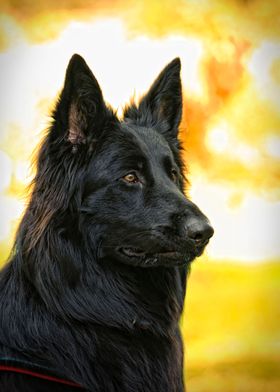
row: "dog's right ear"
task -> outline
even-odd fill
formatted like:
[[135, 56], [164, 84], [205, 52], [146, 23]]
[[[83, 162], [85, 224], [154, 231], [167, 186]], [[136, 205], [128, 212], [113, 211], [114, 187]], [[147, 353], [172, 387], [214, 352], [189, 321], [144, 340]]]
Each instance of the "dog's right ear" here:
[[181, 63], [179, 58], [176, 58], [163, 69], [146, 94], [143, 96], [138, 105], [133, 103], [124, 109], [124, 117], [125, 121], [130, 121], [139, 125], [150, 127], [154, 127], [173, 144], [177, 145], [178, 130], [182, 115], [182, 90], [180, 74]]
[[74, 54], [68, 65], [65, 78], [64, 86], [53, 114], [54, 122], [54, 126], [52, 130], [52, 139], [63, 139], [70, 142], [75, 146], [86, 143], [88, 139], [96, 138], [104, 128], [108, 120], [113, 118], [114, 116], [111, 110], [107, 108], [103, 98], [102, 92], [96, 79], [84, 60], [81, 56]]

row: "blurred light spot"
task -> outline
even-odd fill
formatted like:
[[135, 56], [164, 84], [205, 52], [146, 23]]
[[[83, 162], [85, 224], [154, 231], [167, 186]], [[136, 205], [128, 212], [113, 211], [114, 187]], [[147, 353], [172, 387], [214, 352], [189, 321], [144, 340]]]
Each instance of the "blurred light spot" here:
[[248, 68], [251, 73], [254, 77], [260, 96], [268, 99], [275, 103], [276, 106], [279, 110], [280, 94], [280, 85], [275, 83], [273, 79], [275, 79], [275, 75], [270, 71], [274, 69], [273, 66], [274, 63], [277, 59], [277, 64], [280, 57], [280, 47], [279, 43], [265, 41], [261, 44], [259, 48], [255, 50], [251, 59], [248, 64]]
[[30, 183], [31, 177], [31, 170], [30, 165], [28, 162], [24, 161], [20, 161], [16, 163], [15, 176], [18, 181], [24, 184], [26, 184]]
[[12, 17], [8, 16], [8, 15], [4, 14], [0, 15], [0, 29], [1, 43], [3, 43], [2, 47], [5, 49], [11, 45], [16, 46], [22, 43], [23, 42], [23, 38], [24, 36], [23, 31], [18, 25]]
[[232, 129], [227, 122], [223, 121], [216, 126], [209, 130], [206, 136], [206, 144], [213, 152], [221, 154], [225, 154], [229, 157], [246, 165], [247, 166], [255, 165], [260, 160], [259, 152], [257, 149], [247, 144], [240, 142], [234, 134]]
[[273, 136], [271, 136], [266, 139], [266, 143], [265, 144], [267, 152], [273, 157], [279, 159], [280, 159], [280, 137], [275, 135]]
[[12, 171], [12, 162], [9, 156], [4, 152], [0, 150], [0, 167], [1, 171], [0, 182], [0, 192], [2, 192], [9, 187], [11, 181]]
[[246, 144], [242, 143], [238, 143], [237, 145], [233, 147], [232, 151], [232, 155], [236, 157], [237, 159], [243, 163], [248, 166], [254, 165], [258, 162], [259, 158], [259, 154], [258, 150]]
[[214, 128], [208, 131], [206, 139], [206, 143], [209, 148], [213, 151], [219, 153], [225, 152], [229, 145], [229, 132], [228, 127], [226, 123], [222, 123], [220, 124]]
[[0, 230], [0, 241], [7, 239], [10, 234], [11, 230], [11, 226], [12, 222], [20, 218], [24, 208], [24, 204], [18, 200], [14, 198], [4, 196], [0, 196], [1, 211]]

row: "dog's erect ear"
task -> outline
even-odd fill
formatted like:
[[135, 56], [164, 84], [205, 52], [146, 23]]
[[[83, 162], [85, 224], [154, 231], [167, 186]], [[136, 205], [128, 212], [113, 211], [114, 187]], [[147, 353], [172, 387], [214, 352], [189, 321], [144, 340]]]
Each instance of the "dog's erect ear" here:
[[181, 64], [179, 58], [176, 58], [164, 68], [147, 93], [140, 101], [138, 107], [134, 104], [126, 108], [124, 112], [124, 119], [135, 122], [140, 125], [157, 127], [157, 129], [161, 132], [169, 139], [177, 139], [178, 129], [181, 120], [182, 112], [182, 91], [180, 75]]
[[58, 137], [62, 137], [70, 142], [74, 145], [85, 143], [88, 137], [92, 135], [96, 137], [103, 128], [106, 121], [112, 114], [105, 104], [100, 87], [93, 74], [82, 57], [76, 54], [72, 56], [68, 65], [63, 89], [53, 115], [54, 119], [54, 131]]

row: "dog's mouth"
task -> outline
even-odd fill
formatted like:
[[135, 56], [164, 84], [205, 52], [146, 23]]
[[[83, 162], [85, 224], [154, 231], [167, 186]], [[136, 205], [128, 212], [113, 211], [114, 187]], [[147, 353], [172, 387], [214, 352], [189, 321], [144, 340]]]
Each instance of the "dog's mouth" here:
[[140, 248], [128, 247], [121, 247], [123, 248], [119, 248], [119, 252], [128, 257], [141, 257], [145, 256], [145, 252], [141, 249]]
[[147, 252], [140, 248], [132, 247], [118, 247], [118, 252], [122, 257], [122, 258], [128, 262], [132, 262], [142, 266], [153, 266], [165, 264], [169, 264], [176, 265], [183, 264], [185, 261], [185, 257], [181, 252], [173, 250], [168, 250], [160, 251], [153, 253]]

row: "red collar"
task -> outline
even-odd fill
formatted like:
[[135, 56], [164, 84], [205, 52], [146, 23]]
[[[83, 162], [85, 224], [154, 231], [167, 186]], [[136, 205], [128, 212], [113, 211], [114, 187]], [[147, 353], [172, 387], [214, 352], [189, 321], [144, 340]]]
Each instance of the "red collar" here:
[[75, 387], [79, 388], [83, 388], [82, 386], [72, 381], [62, 378], [56, 375], [53, 370], [46, 367], [23, 360], [19, 360], [14, 358], [0, 358], [0, 371], [8, 372], [12, 372], [29, 375], [29, 376], [47, 380], [53, 382]]

